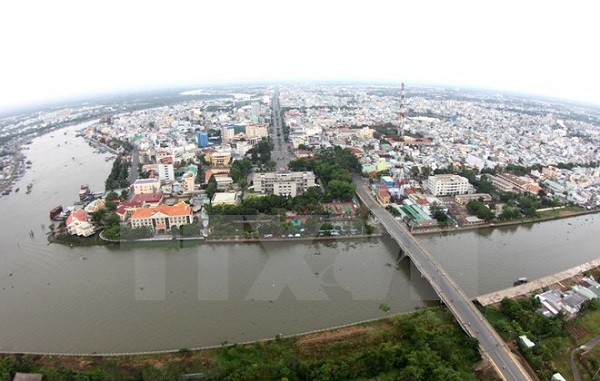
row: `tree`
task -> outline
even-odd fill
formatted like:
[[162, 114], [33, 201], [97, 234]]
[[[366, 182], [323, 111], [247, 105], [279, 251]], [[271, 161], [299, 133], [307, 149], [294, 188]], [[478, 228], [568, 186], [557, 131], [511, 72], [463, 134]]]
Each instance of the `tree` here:
[[120, 217], [115, 213], [110, 213], [106, 215], [105, 215], [104, 219], [105, 225], [109, 227], [116, 226], [120, 225], [121, 219], [120, 221]]
[[328, 184], [325, 191], [325, 200], [334, 201], [332, 200], [343, 201], [351, 201], [354, 196], [354, 194], [356, 187], [354, 184], [346, 182], [339, 180], [331, 180]]
[[210, 178], [206, 188], [206, 193], [210, 200], [213, 196], [217, 191], [217, 183], [215, 178], [213, 174]]
[[181, 235], [185, 237], [189, 237], [200, 236], [201, 234], [201, 229], [199, 225], [194, 223], [192, 224], [185, 224], [180, 226], [180, 231]]
[[243, 181], [246, 181], [247, 177], [251, 171], [252, 165], [252, 161], [246, 158], [241, 160], [237, 160], [232, 163], [229, 175], [235, 183], [239, 184]]
[[105, 203], [105, 207], [107, 211], [115, 211], [117, 207], [116, 203], [111, 200], [107, 200]]
[[103, 216], [106, 211], [104, 208], [102, 208], [91, 213], [91, 220], [92, 222], [97, 224], [98, 223], [101, 221]]
[[480, 200], [471, 200], [466, 205], [468, 212], [475, 215], [479, 218], [485, 220], [492, 220], [496, 215]]

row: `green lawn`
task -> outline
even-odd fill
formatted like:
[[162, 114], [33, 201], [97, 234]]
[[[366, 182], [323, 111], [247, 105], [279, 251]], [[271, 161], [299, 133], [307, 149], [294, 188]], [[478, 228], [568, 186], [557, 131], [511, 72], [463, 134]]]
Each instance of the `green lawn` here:
[[585, 328], [589, 333], [584, 337], [582, 337], [577, 340], [576, 339], [578, 346], [586, 342], [592, 338], [600, 335], [600, 309], [597, 310], [587, 311], [574, 319], [573, 323], [578, 324]]

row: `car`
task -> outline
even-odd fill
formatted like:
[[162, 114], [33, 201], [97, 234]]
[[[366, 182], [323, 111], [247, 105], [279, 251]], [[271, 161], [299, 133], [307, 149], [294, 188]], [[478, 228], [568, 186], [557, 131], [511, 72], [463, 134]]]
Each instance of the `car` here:
[[264, 234], [263, 237], [266, 238], [273, 238], [273, 234]]
[[293, 238], [294, 236], [294, 235], [290, 233], [290, 235], [289, 233], [287, 237], [289, 238]]
[[296, 238], [300, 238], [301, 236], [301, 234], [297, 233], [293, 236]]

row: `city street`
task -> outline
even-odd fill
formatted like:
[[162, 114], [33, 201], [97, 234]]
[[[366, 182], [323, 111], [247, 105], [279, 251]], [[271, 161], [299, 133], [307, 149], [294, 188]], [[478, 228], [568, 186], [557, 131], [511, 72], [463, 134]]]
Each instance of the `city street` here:
[[281, 117], [281, 108], [279, 98], [279, 89], [276, 87], [272, 102], [272, 126], [270, 127], [269, 134], [274, 144], [271, 156], [271, 160], [276, 161], [276, 172], [288, 171], [288, 164], [291, 159], [290, 147], [288, 143], [285, 142], [283, 130], [283, 121]]

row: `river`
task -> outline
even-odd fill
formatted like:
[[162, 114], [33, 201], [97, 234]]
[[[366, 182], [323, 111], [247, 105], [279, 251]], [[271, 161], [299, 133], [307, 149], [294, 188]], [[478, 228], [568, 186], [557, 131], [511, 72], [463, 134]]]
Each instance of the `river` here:
[[[113, 163], [104, 161], [108, 154], [96, 154], [75, 132], [79, 127], [73, 126], [35, 139], [25, 153], [34, 165], [13, 187], [22, 191], [0, 198], [0, 213], [3, 217], [0, 255], [0, 351], [75, 353], [139, 352], [193, 348], [289, 335], [386, 316], [379, 305], [388, 304], [391, 313], [411, 311], [420, 306], [436, 304], [431, 289], [405, 259], [397, 265], [398, 246], [386, 237], [361, 241], [337, 241], [333, 243], [272, 243], [170, 247], [149, 246], [133, 248], [122, 246], [69, 247], [48, 243], [41, 226], [49, 226], [48, 211], [58, 204], [69, 205], [76, 200], [80, 184], [89, 184], [93, 191], [100, 191]], [[597, 214], [525, 226], [418, 237], [469, 295], [474, 296], [508, 287], [517, 277], [537, 278], [598, 258], [600, 243]], [[33, 180], [35, 184], [30, 195], [25, 194], [26, 185]]]

